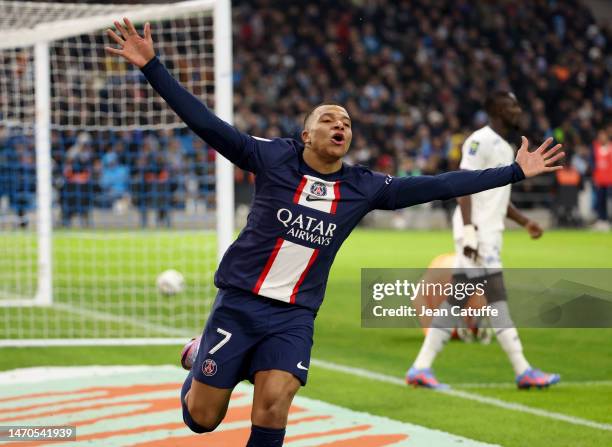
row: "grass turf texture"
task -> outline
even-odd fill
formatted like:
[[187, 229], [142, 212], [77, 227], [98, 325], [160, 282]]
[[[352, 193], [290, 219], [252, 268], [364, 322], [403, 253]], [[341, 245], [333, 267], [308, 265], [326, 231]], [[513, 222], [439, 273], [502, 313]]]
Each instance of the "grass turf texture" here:
[[[420, 348], [422, 336], [419, 330], [386, 329], [360, 329], [360, 269], [366, 267], [425, 267], [435, 255], [453, 250], [449, 232], [393, 232], [360, 230], [348, 239], [338, 256], [331, 273], [325, 301], [317, 318], [313, 357], [401, 377]], [[541, 445], [570, 446], [612, 446], [612, 432], [585, 427], [500, 408], [428, 391], [376, 382], [312, 366], [308, 385], [300, 394], [354, 409], [447, 431], [480, 440], [508, 446]], [[506, 385], [514, 380], [512, 371], [499, 345], [484, 346], [473, 344], [451, 343], [440, 356], [435, 366], [440, 379], [453, 384], [501, 383], [499, 388], [468, 388], [469, 392], [600, 422], [611, 423], [612, 384], [582, 386], [577, 384], [562, 385], [552, 390], [520, 392]], [[520, 332], [528, 359], [535, 365], [549, 371], [560, 372], [564, 382], [597, 381], [612, 381], [612, 362], [610, 354], [611, 329], [556, 330], [524, 329]], [[504, 239], [504, 262], [507, 267], [557, 268], [612, 268], [612, 238], [606, 234], [557, 231], [547, 233], [540, 241], [530, 241], [525, 232], [507, 232]], [[179, 347], [29, 348], [0, 350], [0, 369], [47, 365], [123, 364], [177, 364]], [[194, 239], [193, 244], [208, 244], [209, 235]], [[0, 326], [6, 321], [6, 309], [0, 308]], [[59, 237], [56, 247], [66, 243]], [[93, 242], [89, 250], [97, 250]]]

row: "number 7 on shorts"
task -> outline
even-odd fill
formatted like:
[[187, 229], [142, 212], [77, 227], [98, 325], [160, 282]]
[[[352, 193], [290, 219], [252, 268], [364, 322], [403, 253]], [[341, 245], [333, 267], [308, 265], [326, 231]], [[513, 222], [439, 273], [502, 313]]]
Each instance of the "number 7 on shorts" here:
[[224, 336], [224, 338], [218, 343], [209, 350], [208, 354], [212, 355], [225, 345], [227, 343], [228, 343], [232, 335], [233, 334], [220, 328], [217, 328], [217, 333], [218, 333]]

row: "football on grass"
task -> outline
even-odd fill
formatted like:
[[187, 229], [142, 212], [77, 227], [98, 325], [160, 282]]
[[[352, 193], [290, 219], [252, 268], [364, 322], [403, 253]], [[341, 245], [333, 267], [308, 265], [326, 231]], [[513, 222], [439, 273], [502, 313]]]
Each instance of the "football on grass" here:
[[185, 283], [184, 276], [179, 272], [173, 269], [166, 270], [158, 275], [156, 282], [157, 289], [160, 294], [165, 295], [174, 295], [179, 293], [183, 291], [185, 287]]

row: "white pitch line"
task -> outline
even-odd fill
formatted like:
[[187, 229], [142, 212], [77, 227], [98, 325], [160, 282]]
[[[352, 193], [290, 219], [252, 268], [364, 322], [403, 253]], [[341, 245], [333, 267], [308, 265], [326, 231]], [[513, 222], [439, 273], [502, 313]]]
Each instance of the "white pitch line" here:
[[106, 232], [102, 231], [98, 232], [94, 231], [65, 231], [59, 230], [57, 235], [62, 238], [71, 239], [77, 239], [81, 238], [85, 239], [104, 240], [110, 240], [120, 238], [127, 238], [132, 239], [137, 238], [185, 236], [192, 236], [211, 235], [216, 234], [216, 230], [208, 229], [197, 229], [199, 230], [194, 230], [150, 231], [118, 231]]
[[30, 302], [34, 301], [34, 299], [29, 297], [25, 298], [23, 294], [20, 294], [9, 291], [1, 291], [0, 289], [0, 304], [4, 304], [2, 300], [9, 300], [14, 301], [21, 300]]
[[[474, 393], [463, 391], [450, 389], [448, 390], [435, 390], [437, 392], [464, 399], [471, 400], [509, 410], [525, 413], [587, 427], [607, 431], [612, 431], [612, 424], [601, 423], [573, 416], [541, 409], [531, 407], [521, 404], [508, 402], [497, 398], [487, 397]], [[406, 383], [403, 379], [396, 377], [359, 368], [356, 368], [316, 359], [311, 359], [311, 364], [323, 368], [365, 378], [405, 387]]]
[[72, 305], [64, 303], [54, 303], [53, 308], [58, 309], [65, 312], [69, 312], [84, 317], [106, 322], [125, 323], [148, 331], [161, 333], [168, 336], [175, 337], [183, 336], [187, 337], [189, 334], [182, 330], [175, 328], [157, 324], [150, 323], [145, 320], [138, 320], [126, 316], [98, 311], [84, 307], [76, 307]]
[[[450, 384], [454, 388], [477, 389], [484, 389], [489, 388], [493, 389], [500, 388], [510, 388], [508, 389], [516, 388], [515, 384], [508, 382], [503, 383], [499, 382], [497, 383], [462, 383]], [[582, 386], [612, 386], [612, 380], [588, 381], [568, 381], [564, 380], [554, 387]]]
[[496, 398], [488, 397], [465, 391], [449, 389], [439, 391], [445, 394], [495, 406], [509, 410], [513, 410], [534, 415], [562, 421], [576, 425], [580, 425], [596, 429], [607, 431], [612, 431], [612, 424], [601, 423], [569, 415], [531, 407], [522, 404], [507, 402]]
[[[57, 346], [125, 346], [158, 345], [181, 345], [191, 338], [192, 333], [178, 328], [152, 323], [145, 320], [139, 320], [127, 316], [104, 312], [84, 307], [78, 307], [65, 303], [55, 302], [52, 308], [87, 318], [104, 322], [124, 323], [144, 330], [149, 333], [159, 333], [161, 337], [135, 338], [94, 338], [72, 339], [65, 338], [59, 339], [8, 339], [0, 340], [0, 348], [9, 347], [34, 347]], [[209, 316], [206, 312], [204, 319]]]
[[73, 339], [10, 339], [0, 340], [0, 348], [15, 347], [23, 348], [42, 347], [79, 347], [120, 346], [124, 347], [129, 346], [166, 346], [164, 345], [179, 346], [184, 345], [188, 337], [184, 336], [179, 338], [95, 338]]

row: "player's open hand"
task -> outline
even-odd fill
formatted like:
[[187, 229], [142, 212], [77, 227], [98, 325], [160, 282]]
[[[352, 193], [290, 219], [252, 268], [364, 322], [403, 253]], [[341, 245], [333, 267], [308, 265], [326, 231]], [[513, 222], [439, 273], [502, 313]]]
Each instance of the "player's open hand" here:
[[537, 239], [541, 237], [543, 233], [543, 229], [542, 228], [538, 223], [534, 221], [528, 220], [526, 224], [525, 223], [525, 228], [531, 237], [533, 239]]
[[124, 22], [125, 26], [118, 21], [113, 22], [118, 33], [108, 28], [106, 34], [118, 44], [121, 48], [105, 47], [107, 52], [121, 56], [133, 64], [141, 68], [156, 55], [154, 51], [150, 25], [148, 22], [144, 25], [144, 37], [140, 36], [131, 22], [128, 18], [124, 17]]
[[529, 152], [529, 143], [526, 137], [523, 136], [521, 146], [517, 152], [516, 161], [519, 165], [527, 178], [550, 172], [556, 171], [562, 169], [562, 166], [555, 166], [554, 163], [563, 158], [565, 154], [559, 151], [563, 145], [558, 144], [551, 148], [549, 148], [553, 142], [553, 138], [549, 137], [533, 152]]

